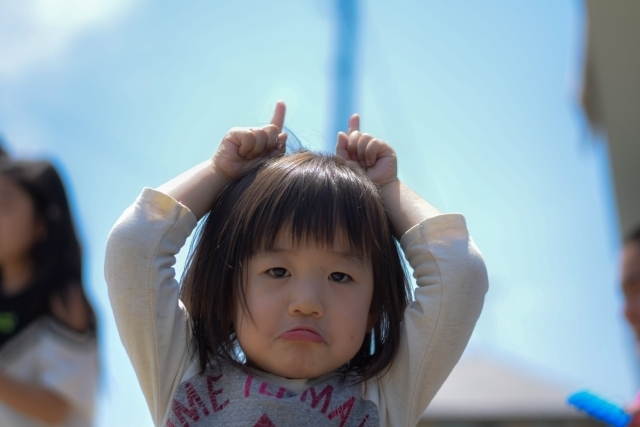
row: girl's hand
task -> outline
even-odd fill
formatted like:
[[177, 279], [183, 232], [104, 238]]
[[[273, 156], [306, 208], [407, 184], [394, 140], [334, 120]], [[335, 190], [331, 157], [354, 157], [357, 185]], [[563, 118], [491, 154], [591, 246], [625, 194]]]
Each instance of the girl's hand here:
[[282, 132], [286, 110], [285, 102], [279, 101], [276, 105], [272, 119], [269, 125], [259, 128], [233, 128], [225, 135], [212, 159], [215, 168], [221, 172], [230, 180], [238, 176], [262, 158], [275, 156], [284, 152], [287, 136]]
[[399, 239], [413, 226], [423, 220], [440, 214], [440, 212], [405, 185], [397, 177], [397, 161], [395, 152], [386, 142], [376, 139], [369, 135], [360, 133], [359, 128], [359, 115], [354, 115], [350, 118], [347, 134], [340, 132], [335, 153], [350, 162], [356, 163], [364, 169], [368, 178], [380, 187], [380, 195], [387, 214], [393, 226], [395, 236]]
[[336, 154], [348, 161], [356, 163], [364, 169], [369, 179], [376, 184], [382, 187], [392, 182], [397, 181], [397, 159], [394, 151], [389, 144], [368, 134], [359, 133], [359, 116], [355, 113], [349, 120], [348, 134], [339, 131], [336, 149]]

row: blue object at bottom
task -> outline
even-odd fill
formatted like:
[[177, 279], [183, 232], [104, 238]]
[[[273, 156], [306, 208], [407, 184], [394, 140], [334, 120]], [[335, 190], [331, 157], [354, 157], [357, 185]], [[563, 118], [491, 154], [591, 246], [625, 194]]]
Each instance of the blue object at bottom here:
[[615, 427], [625, 427], [631, 421], [631, 416], [621, 408], [587, 391], [581, 391], [569, 396], [568, 403], [585, 412], [590, 416], [596, 419]]

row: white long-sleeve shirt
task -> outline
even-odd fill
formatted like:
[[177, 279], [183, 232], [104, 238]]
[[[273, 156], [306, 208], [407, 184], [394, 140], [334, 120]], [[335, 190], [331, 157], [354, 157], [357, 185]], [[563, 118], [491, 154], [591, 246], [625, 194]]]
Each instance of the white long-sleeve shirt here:
[[[197, 362], [188, 350], [189, 334], [189, 314], [179, 298], [179, 287], [173, 267], [176, 255], [197, 224], [195, 216], [184, 206], [165, 194], [146, 188], [133, 205], [125, 211], [111, 231], [106, 250], [105, 273], [118, 330], [138, 377], [155, 425], [175, 425], [171, 417], [176, 416], [176, 393], [192, 393], [191, 382], [199, 375]], [[373, 402], [378, 412], [379, 425], [386, 427], [415, 426], [429, 403], [456, 364], [466, 345], [480, 313], [488, 286], [487, 274], [482, 257], [469, 236], [463, 215], [449, 214], [429, 218], [412, 227], [399, 241], [413, 270], [418, 287], [414, 299], [405, 310], [400, 349], [392, 365], [382, 376], [360, 385], [362, 402]], [[291, 380], [254, 372], [261, 381], [299, 393], [301, 401], [305, 389], [318, 385], [318, 380]], [[202, 422], [205, 414], [217, 412], [215, 407], [209, 408], [197, 395], [189, 394], [191, 424]]]

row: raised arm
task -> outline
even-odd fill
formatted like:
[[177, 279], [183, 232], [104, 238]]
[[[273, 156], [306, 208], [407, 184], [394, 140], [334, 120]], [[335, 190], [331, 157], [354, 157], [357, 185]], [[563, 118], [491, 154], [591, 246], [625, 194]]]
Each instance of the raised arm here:
[[281, 101], [276, 104], [274, 113], [270, 124], [261, 128], [234, 128], [229, 131], [222, 140], [218, 149], [212, 159], [205, 161], [159, 187], [158, 190], [172, 197], [190, 209], [198, 220], [205, 215], [215, 197], [229, 181], [242, 173], [262, 158], [277, 155], [284, 151], [287, 135], [281, 132], [283, 128], [286, 109], [285, 104]]
[[417, 286], [414, 299], [404, 311], [401, 346], [393, 363], [382, 378], [364, 389], [365, 397], [377, 404], [381, 418], [381, 427], [415, 426], [428, 404], [456, 364], [466, 345], [480, 313], [488, 284], [486, 269], [480, 254], [468, 233], [464, 216], [456, 214], [442, 214], [399, 181], [396, 174], [396, 157], [392, 148], [384, 142], [359, 132], [359, 119], [354, 115], [350, 121], [348, 134], [341, 133], [338, 137], [337, 154], [362, 166], [371, 180], [379, 185], [383, 202], [406, 256], [414, 271]]
[[188, 330], [188, 313], [179, 299], [180, 287], [175, 277], [174, 264], [176, 255], [201, 217], [205, 215], [215, 197], [230, 180], [240, 174], [263, 157], [275, 155], [283, 151], [286, 135], [280, 133], [284, 119], [285, 105], [278, 102], [271, 125], [260, 128], [235, 128], [225, 135], [212, 159], [195, 167], [154, 190], [146, 189], [131, 207], [124, 212], [110, 233], [106, 248], [105, 273], [115, 318], [122, 341], [132, 362], [156, 426], [161, 424], [174, 391], [192, 361], [187, 348]]
[[340, 132], [338, 138], [336, 154], [352, 162], [358, 163], [366, 172], [367, 176], [375, 183], [379, 185], [384, 206], [393, 225], [395, 235], [399, 239], [412, 227], [425, 219], [440, 215], [440, 211], [423, 199], [397, 178], [397, 160], [395, 152], [389, 144], [359, 130], [360, 120], [359, 115], [353, 115], [350, 120], [347, 134]]

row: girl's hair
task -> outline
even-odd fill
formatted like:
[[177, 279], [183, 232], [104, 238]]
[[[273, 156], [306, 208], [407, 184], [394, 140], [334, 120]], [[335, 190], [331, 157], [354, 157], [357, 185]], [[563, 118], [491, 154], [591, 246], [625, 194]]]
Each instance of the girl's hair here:
[[362, 382], [382, 372], [393, 360], [400, 346], [401, 323], [410, 295], [406, 272], [377, 188], [362, 171], [336, 156], [301, 151], [296, 153], [271, 159], [255, 166], [229, 184], [214, 201], [206, 219], [199, 229], [184, 273], [181, 297], [192, 319], [192, 332], [201, 372], [214, 360], [223, 359], [243, 367], [233, 324], [237, 301], [243, 310], [247, 310], [243, 286], [244, 266], [258, 251], [272, 249], [278, 235], [282, 230], [290, 232], [293, 242], [313, 241], [330, 247], [340, 232], [348, 239], [352, 250], [370, 261], [373, 273], [374, 289], [370, 311], [375, 321], [372, 331], [365, 334], [364, 342], [356, 354], [340, 371], [346, 373], [356, 373]]
[[35, 218], [43, 222], [46, 230], [43, 238], [37, 241], [32, 249], [33, 267], [34, 274], [31, 285], [37, 296], [30, 303], [29, 311], [33, 313], [48, 312], [52, 296], [59, 296], [63, 304], [67, 305], [69, 292], [72, 287], [79, 288], [87, 308], [89, 329], [95, 332], [96, 326], [95, 315], [82, 290], [82, 251], [77, 237], [66, 193], [61, 178], [52, 164], [46, 161], [35, 161], [13, 160], [6, 156], [0, 155], [0, 175], [4, 176], [24, 190], [32, 198]]

